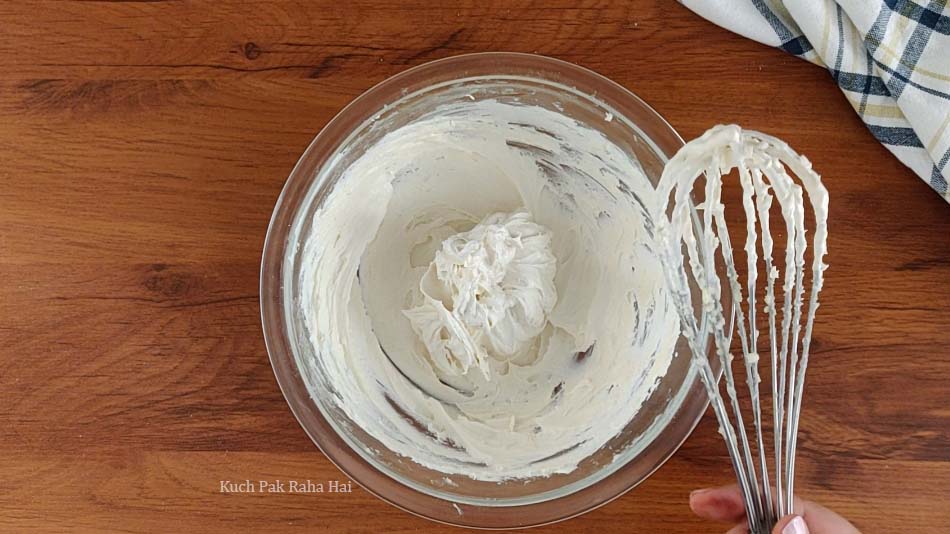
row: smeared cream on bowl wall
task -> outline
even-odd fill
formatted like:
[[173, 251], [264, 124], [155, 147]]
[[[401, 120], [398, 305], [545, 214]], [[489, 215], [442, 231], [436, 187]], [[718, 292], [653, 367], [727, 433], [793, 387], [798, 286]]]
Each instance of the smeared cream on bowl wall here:
[[619, 433], [632, 419], [670, 366], [680, 324], [666, 289], [643, 204], [653, 202], [654, 189], [634, 159], [596, 130], [547, 108], [484, 100], [451, 103], [387, 134], [350, 165], [315, 216], [303, 249], [300, 304], [321, 369], [336, 392], [334, 399], [351, 420], [390, 449], [426, 467], [488, 481], [568, 473]]

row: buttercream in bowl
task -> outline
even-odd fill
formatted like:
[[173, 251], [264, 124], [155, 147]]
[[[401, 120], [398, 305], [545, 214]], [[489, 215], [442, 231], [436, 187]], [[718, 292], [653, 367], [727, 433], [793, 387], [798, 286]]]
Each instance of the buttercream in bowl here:
[[271, 224], [262, 275], [262, 311], [271, 359], [290, 405], [315, 442], [355, 480], [394, 503], [431, 518], [472, 526], [507, 527], [543, 523], [589, 509], [629, 489], [662, 463], [690, 431], [707, 404], [690, 364], [655, 249], [648, 206], [654, 205], [654, 185], [666, 160], [682, 143], [669, 127], [632, 94], [591, 72], [546, 58], [513, 54], [487, 54], [454, 58], [414, 69], [380, 85], [356, 101], [319, 135], [288, 182]]
[[338, 404], [355, 423], [391, 449], [429, 468], [482, 480], [526, 478], [569, 472], [627, 426], [670, 365], [680, 325], [667, 293], [642, 203], [652, 203], [653, 188], [636, 162], [596, 130], [544, 107], [465, 98], [438, 107], [384, 136], [348, 167], [314, 219], [310, 235], [304, 240], [300, 303], [312, 343], [322, 357], [320, 362], [304, 360], [299, 364], [314, 367], [336, 391]]

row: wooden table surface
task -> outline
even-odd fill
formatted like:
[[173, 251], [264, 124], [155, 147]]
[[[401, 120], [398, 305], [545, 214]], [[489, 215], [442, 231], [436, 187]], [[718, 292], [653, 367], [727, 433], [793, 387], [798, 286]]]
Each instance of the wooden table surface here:
[[[467, 52], [505, 50], [545, 54], [590, 67], [641, 95], [689, 139], [716, 123], [734, 122], [780, 136], [813, 160], [831, 193], [831, 253], [802, 422], [799, 491], [851, 517], [865, 532], [950, 532], [950, 207], [871, 137], [825, 70], [712, 26], [674, 2], [550, 1], [509, 8], [506, 2], [411, 2], [3, 2], [0, 6], [0, 388], [0, 530], [163, 532], [208, 531], [457, 532], [401, 512], [358, 488], [349, 494], [221, 494], [220, 481], [274, 479], [346, 480], [307, 438], [289, 411], [272, 374], [261, 334], [258, 298], [259, 260], [268, 219], [286, 177], [309, 141], [342, 106], [380, 80], [425, 61]], [[686, 506], [689, 490], [731, 481], [732, 474], [710, 413], [679, 452], [641, 487], [594, 512], [536, 532], [721, 532], [725, 528], [694, 519]]]

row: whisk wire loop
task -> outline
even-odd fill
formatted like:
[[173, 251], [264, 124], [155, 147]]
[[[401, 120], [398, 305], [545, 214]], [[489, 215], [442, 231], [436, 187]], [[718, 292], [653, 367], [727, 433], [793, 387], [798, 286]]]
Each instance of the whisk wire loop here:
[[[768, 533], [780, 517], [793, 511], [795, 457], [803, 391], [818, 296], [823, 284], [824, 258], [827, 251], [828, 193], [808, 161], [775, 137], [733, 126], [716, 126], [684, 147], [668, 162], [658, 185], [659, 201], [655, 215], [660, 255], [685, 336], [692, 352], [692, 361], [706, 389], [743, 496], [751, 533]], [[735, 168], [738, 173], [747, 232], [744, 247], [747, 271], [744, 293], [722, 201], [723, 178]], [[763, 429], [759, 346], [760, 334], [757, 321], [759, 252], [764, 266], [764, 311], [767, 323], [773, 432], [770, 441]], [[731, 346], [734, 330], [738, 335], [751, 403], [752, 441], [747, 431], [738, 396]], [[779, 315], [775, 286], [781, 276], [774, 257], [770, 210], [776, 201], [783, 218], [786, 239], [782, 282], [783, 304]], [[803, 325], [806, 262], [805, 195], [815, 216], [812, 240], [811, 287]], [[705, 178], [702, 202], [693, 206], [692, 195], [700, 176]], [[712, 368], [707, 354], [714, 349], [722, 368], [722, 383]], [[775, 485], [773, 494], [766, 445], [771, 441]], [[728, 287], [732, 308], [725, 310], [722, 303], [722, 284]], [[701, 212], [701, 229], [694, 230], [696, 212]], [[699, 319], [694, 304], [694, 292], [699, 302]], [[717, 257], [722, 262], [724, 274], [717, 267]], [[726, 312], [732, 317], [727, 327]], [[796, 183], [789, 171], [802, 183]]]

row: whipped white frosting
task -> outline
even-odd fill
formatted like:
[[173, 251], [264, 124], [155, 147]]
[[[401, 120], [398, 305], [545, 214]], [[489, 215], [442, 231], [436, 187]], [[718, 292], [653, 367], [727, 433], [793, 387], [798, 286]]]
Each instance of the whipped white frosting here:
[[636, 160], [593, 128], [541, 107], [468, 100], [440, 107], [383, 137], [349, 166], [315, 215], [302, 251], [299, 300], [316, 357], [297, 362], [316, 399], [320, 382], [332, 388], [331, 402], [353, 422], [391, 450], [426, 467], [488, 481], [567, 473], [614, 437], [631, 421], [669, 367], [680, 326], [652, 243], [650, 218], [644, 206], [653, 205], [655, 192]]
[[547, 229], [533, 222], [527, 212], [519, 211], [512, 214], [495, 213], [487, 217], [471, 230], [451, 236], [445, 240], [420, 282], [423, 302], [404, 312], [413, 328], [425, 345], [432, 364], [445, 373], [463, 375], [475, 364], [486, 379], [491, 380], [490, 357], [505, 361], [525, 351], [547, 324], [547, 317], [558, 298], [554, 281], [556, 260], [550, 250], [551, 234]]

